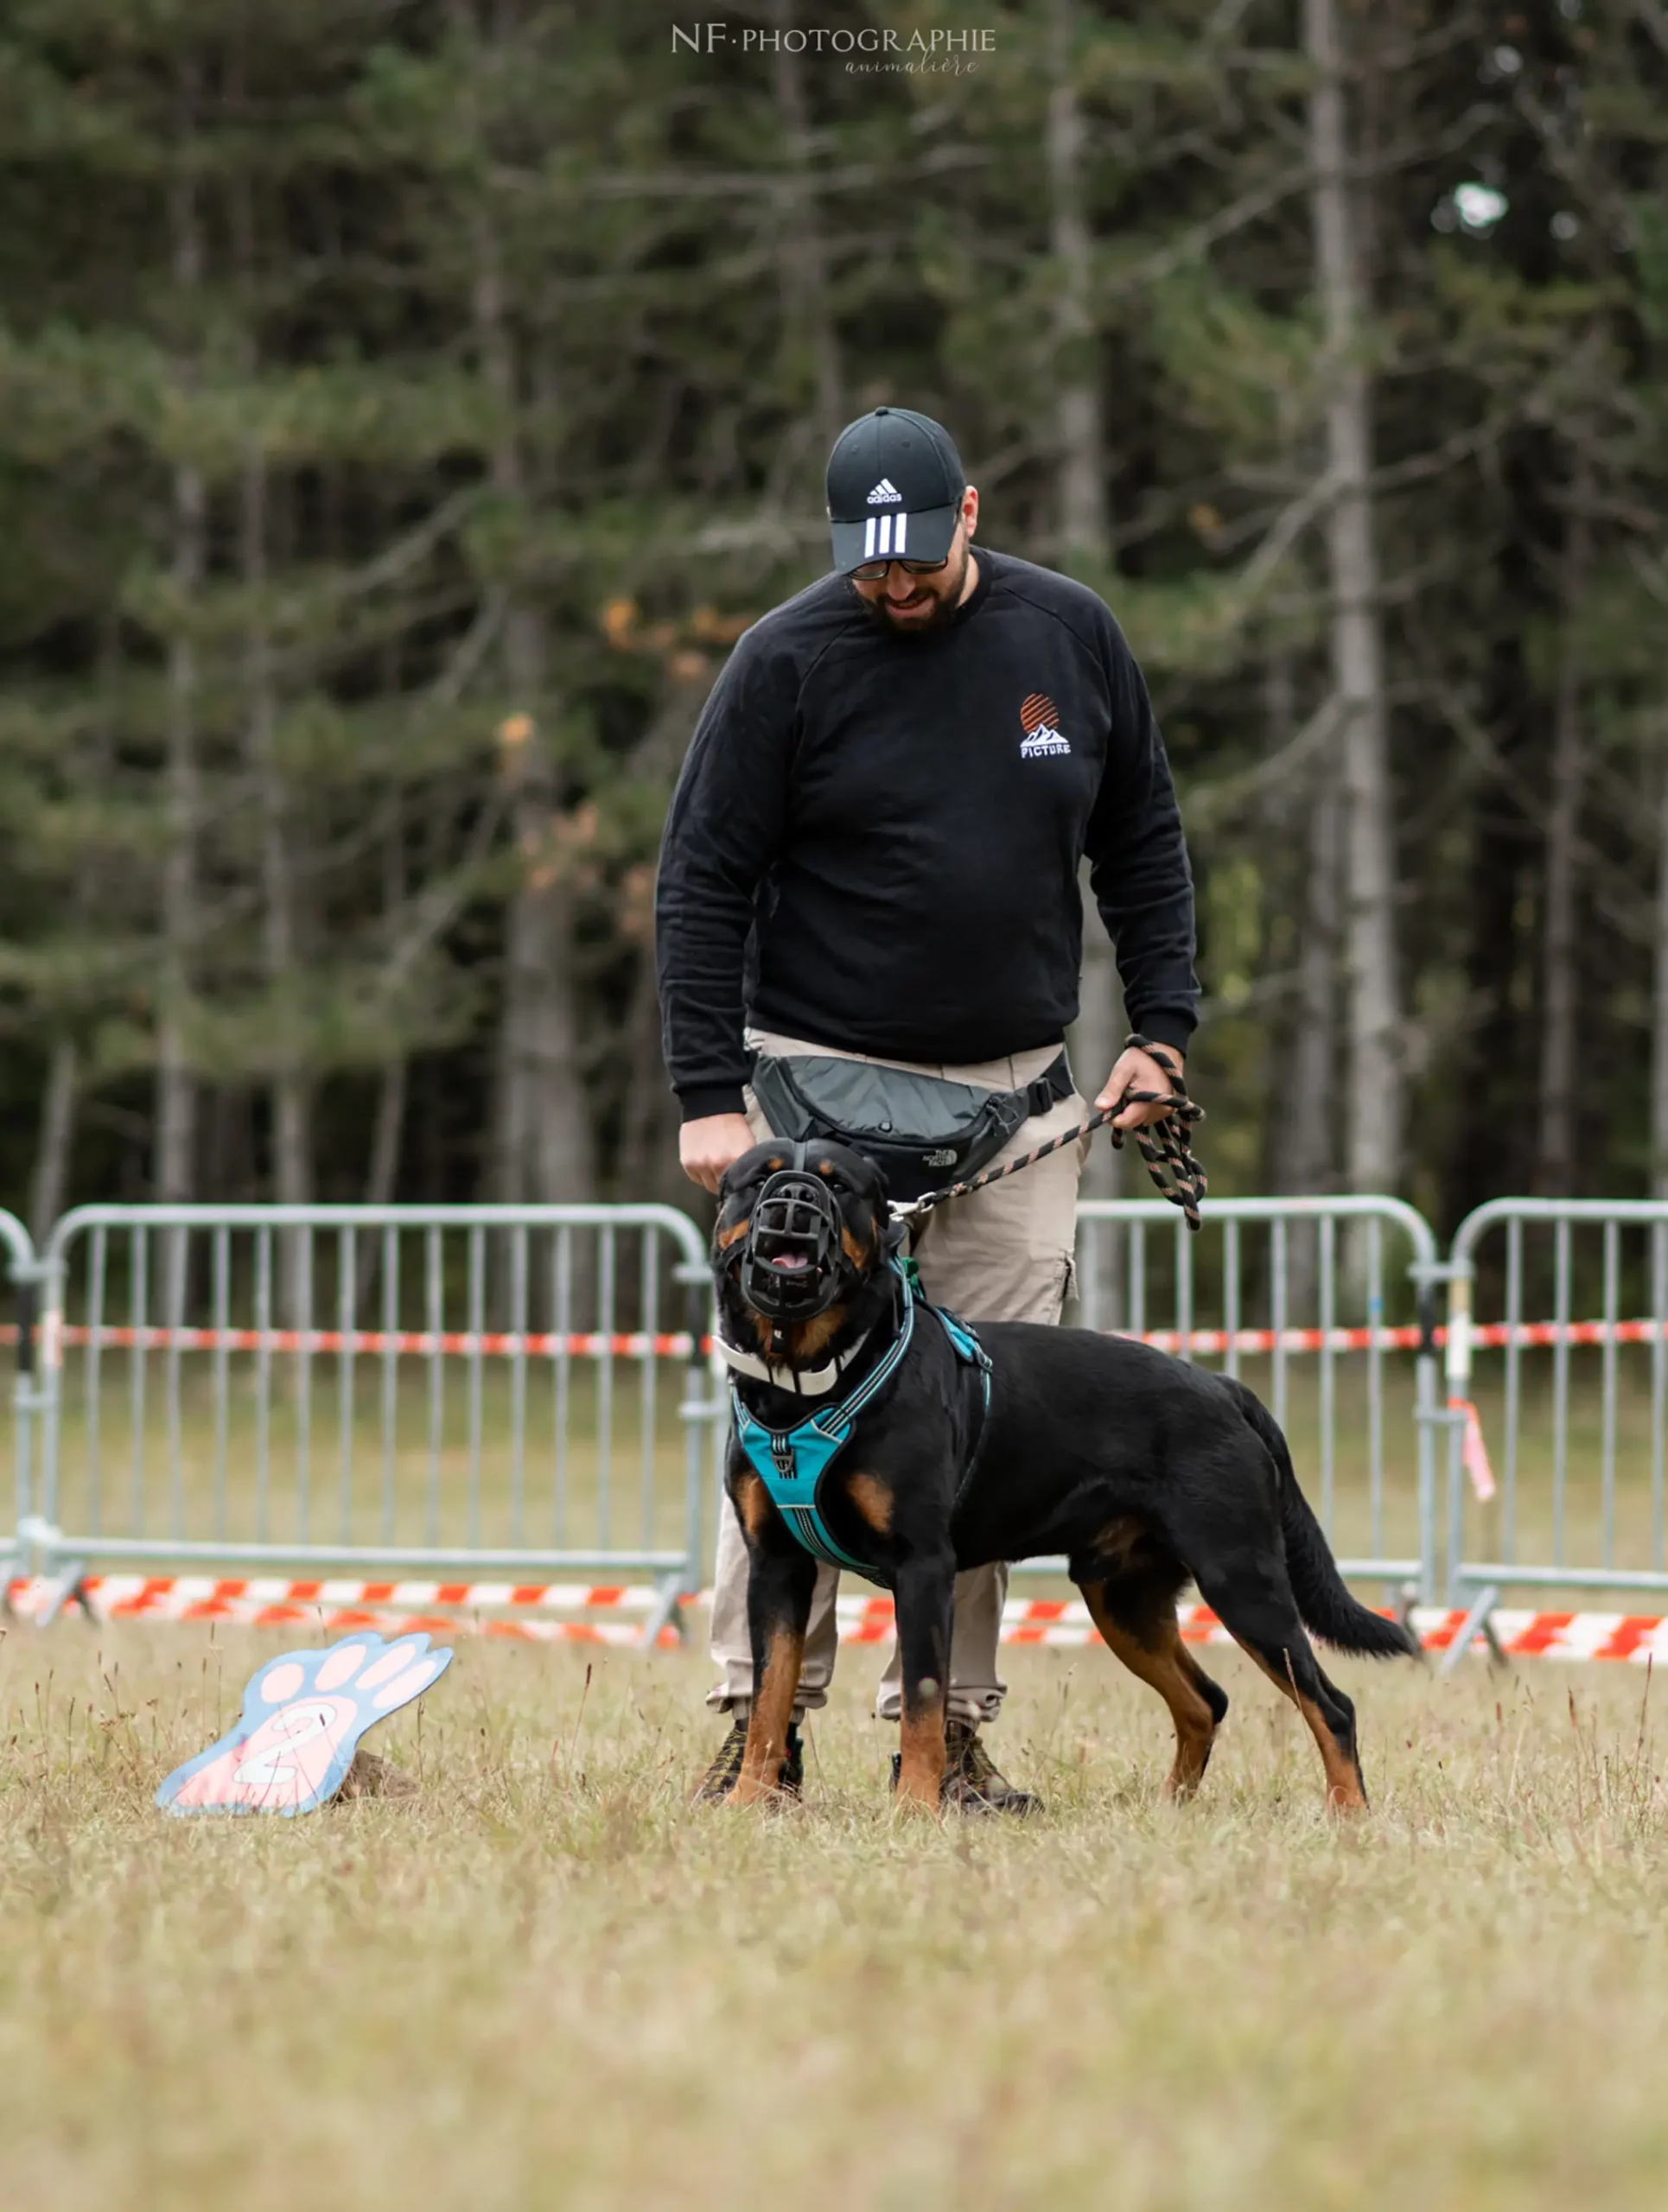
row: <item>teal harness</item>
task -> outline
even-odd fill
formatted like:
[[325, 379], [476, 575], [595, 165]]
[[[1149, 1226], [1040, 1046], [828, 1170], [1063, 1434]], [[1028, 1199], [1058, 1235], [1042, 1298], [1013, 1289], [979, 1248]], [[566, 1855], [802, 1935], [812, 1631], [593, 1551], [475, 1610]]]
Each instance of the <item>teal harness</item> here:
[[[857, 1419], [896, 1374], [912, 1342], [916, 1306], [926, 1305], [913, 1261], [892, 1262], [905, 1287], [901, 1331], [880, 1362], [845, 1399], [785, 1431], [772, 1430], [749, 1413], [733, 1382], [730, 1394], [736, 1439], [798, 1542], [820, 1560], [859, 1573], [870, 1581], [883, 1581], [875, 1569], [845, 1552], [829, 1535], [818, 1503], [822, 1481], [850, 1436]], [[928, 1306], [943, 1328], [958, 1360], [978, 1370], [982, 1389], [981, 1440], [990, 1398], [990, 1360], [976, 1334], [948, 1311]], [[977, 1439], [958, 1484], [958, 1498], [971, 1475], [977, 1453]]]

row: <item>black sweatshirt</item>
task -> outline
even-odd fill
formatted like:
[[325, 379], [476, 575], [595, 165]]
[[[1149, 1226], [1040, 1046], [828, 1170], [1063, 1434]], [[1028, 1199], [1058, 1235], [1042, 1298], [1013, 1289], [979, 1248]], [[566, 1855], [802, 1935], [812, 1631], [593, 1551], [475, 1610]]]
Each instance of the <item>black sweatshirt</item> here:
[[1139, 669], [1107, 607], [1085, 586], [1012, 557], [977, 549], [980, 580], [951, 626], [920, 636], [892, 636], [880, 627], [842, 577], [826, 576], [764, 617], [741, 639], [705, 705], [664, 830], [657, 899], [657, 950], [666, 1064], [685, 1119], [742, 1110], [745, 1024], [883, 1058], [939, 1065], [981, 1062], [1058, 1041], [1077, 1013], [1081, 947], [1080, 857], [1088, 854], [1093, 892], [1114, 942], [1130, 1022], [1153, 1038], [1184, 1048], [1196, 1021], [1192, 880], [1168, 763]]

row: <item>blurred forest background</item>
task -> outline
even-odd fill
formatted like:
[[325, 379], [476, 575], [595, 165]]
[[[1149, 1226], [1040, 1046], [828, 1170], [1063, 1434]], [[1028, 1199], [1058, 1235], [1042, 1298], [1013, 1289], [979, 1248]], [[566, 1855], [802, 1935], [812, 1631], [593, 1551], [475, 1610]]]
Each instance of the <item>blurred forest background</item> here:
[[[1462, 0], [771, 0], [701, 10], [729, 38], [696, 54], [660, 0], [9, 0], [0, 42], [0, 1199], [41, 1224], [75, 1199], [670, 1197], [682, 1201], [648, 943], [662, 811], [701, 702], [739, 632], [826, 567], [820, 470], [843, 421], [883, 399], [924, 407], [950, 424], [982, 495], [986, 541], [1082, 575], [1106, 594], [1143, 659], [1168, 734], [1199, 880], [1205, 1017], [1191, 1068], [1218, 1189], [1400, 1189], [1442, 1224], [1504, 1191], [1636, 1194], [1668, 1188], [1668, 16], [1665, 0], [1470, 7]], [[958, 67], [850, 68], [826, 33], [891, 29], [899, 62], [945, 31], [987, 34]], [[1098, 1083], [1120, 1029], [1105, 948], [1091, 959], [1079, 1052]]]

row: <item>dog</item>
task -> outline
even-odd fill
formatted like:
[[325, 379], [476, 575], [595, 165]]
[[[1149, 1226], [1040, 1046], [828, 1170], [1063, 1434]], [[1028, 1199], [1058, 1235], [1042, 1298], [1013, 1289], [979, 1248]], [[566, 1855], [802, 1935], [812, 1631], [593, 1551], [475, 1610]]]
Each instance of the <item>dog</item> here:
[[1175, 1599], [1188, 1581], [1308, 1724], [1321, 1755], [1328, 1805], [1347, 1814], [1367, 1809], [1353, 1703], [1321, 1669], [1305, 1628], [1342, 1650], [1376, 1656], [1419, 1656], [1410, 1632], [1353, 1599], [1296, 1478], [1283, 1432], [1249, 1388], [1149, 1346], [1079, 1329], [981, 1321], [975, 1335], [923, 1301], [879, 1170], [865, 1155], [837, 1143], [773, 1141], [752, 1147], [723, 1176], [712, 1245], [721, 1351], [732, 1370], [735, 1414], [725, 1484], [748, 1544], [754, 1688], [743, 1762], [726, 1802], [744, 1805], [772, 1795], [780, 1777], [819, 1556], [856, 1568], [894, 1593], [903, 1684], [898, 1802], [938, 1811], [945, 1764], [945, 1706], [954, 1575], [979, 1564], [1062, 1552], [1104, 1642], [1168, 1703], [1176, 1735], [1168, 1792], [1184, 1798], [1198, 1789], [1229, 1700], [1179, 1638]]

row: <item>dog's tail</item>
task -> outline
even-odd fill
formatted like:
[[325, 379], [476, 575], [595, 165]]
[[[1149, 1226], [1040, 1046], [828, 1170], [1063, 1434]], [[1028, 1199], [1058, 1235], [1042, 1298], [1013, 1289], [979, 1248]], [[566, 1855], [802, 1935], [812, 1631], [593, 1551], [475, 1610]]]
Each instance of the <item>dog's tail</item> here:
[[1302, 1618], [1312, 1632], [1339, 1649], [1376, 1657], [1420, 1656], [1420, 1646], [1410, 1630], [1397, 1621], [1373, 1611], [1353, 1598], [1340, 1578], [1327, 1539], [1298, 1484], [1287, 1441], [1279, 1424], [1253, 1393], [1242, 1386], [1238, 1393], [1243, 1413], [1274, 1459], [1280, 1480], [1280, 1512], [1286, 1548], [1288, 1572]]

